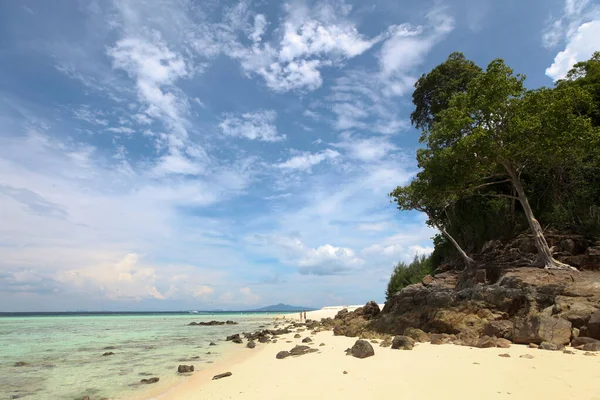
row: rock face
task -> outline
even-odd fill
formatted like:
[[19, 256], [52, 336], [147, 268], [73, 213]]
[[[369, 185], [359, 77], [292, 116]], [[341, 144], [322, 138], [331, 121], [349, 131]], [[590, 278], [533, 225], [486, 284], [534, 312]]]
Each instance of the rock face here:
[[[338, 314], [336, 320], [349, 322], [339, 327], [334, 326], [334, 334], [360, 334], [363, 338], [366, 331], [372, 330], [381, 334], [406, 335], [419, 340], [412, 332], [416, 329], [428, 333], [432, 343], [454, 343], [474, 346], [481, 337], [504, 339], [523, 344], [547, 342], [566, 345], [576, 335], [600, 338], [600, 275], [600, 271], [583, 271], [576, 273], [561, 270], [550, 273], [540, 268], [526, 267], [501, 267], [483, 262], [487, 281], [482, 282], [476, 271], [467, 270], [459, 272], [449, 271], [436, 274], [427, 285], [419, 283], [404, 288], [389, 299], [379, 316], [368, 321], [351, 313]], [[433, 334], [457, 335], [455, 338], [434, 337]], [[488, 252], [494, 252], [495, 245], [490, 245]], [[526, 241], [521, 241], [521, 247], [525, 248]]]
[[192, 365], [179, 365], [178, 368], [178, 373], [189, 373], [194, 372], [194, 366]]
[[152, 378], [142, 379], [141, 378], [140, 383], [145, 384], [151, 384], [155, 383], [159, 381], [159, 377], [150, 377]]
[[392, 349], [411, 350], [413, 349], [415, 341], [411, 338], [407, 336], [398, 335], [393, 338], [391, 347]]
[[558, 344], [569, 344], [571, 337], [571, 330], [572, 326], [571, 322], [561, 318], [540, 316], [536, 315], [517, 320], [514, 329], [514, 342], [523, 344], [528, 343], [537, 343], [548, 342]]
[[232, 373], [230, 372], [226, 372], [213, 376], [213, 378], [211, 379], [216, 380], [221, 379], [227, 377], [232, 376]]
[[374, 349], [368, 341], [359, 339], [355, 343], [348, 353], [354, 357], [362, 359], [372, 356], [374, 356]]

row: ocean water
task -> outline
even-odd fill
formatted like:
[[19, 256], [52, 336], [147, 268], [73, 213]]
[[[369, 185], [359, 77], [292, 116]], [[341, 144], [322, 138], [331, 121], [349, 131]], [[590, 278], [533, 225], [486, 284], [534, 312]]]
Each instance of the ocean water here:
[[[61, 315], [0, 317], [0, 400], [21, 398], [25, 400], [75, 400], [87, 395], [93, 400], [102, 398], [119, 399], [140, 398], [158, 385], [166, 387], [181, 378], [176, 371], [179, 364], [193, 364], [197, 370], [242, 346], [223, 341], [228, 334], [258, 330], [261, 325], [272, 325], [272, 316], [263, 313], [247, 314], [232, 313], [206, 314], [148, 314]], [[211, 321], [235, 320], [239, 325], [205, 326], [186, 326], [193, 321]], [[159, 383], [151, 385], [140, 385], [140, 379], [153, 376], [161, 377]], [[112, 356], [101, 356], [106, 352], [114, 352]], [[26, 366], [15, 366], [19, 362], [26, 362]], [[218, 346], [208, 346], [213, 340]]]

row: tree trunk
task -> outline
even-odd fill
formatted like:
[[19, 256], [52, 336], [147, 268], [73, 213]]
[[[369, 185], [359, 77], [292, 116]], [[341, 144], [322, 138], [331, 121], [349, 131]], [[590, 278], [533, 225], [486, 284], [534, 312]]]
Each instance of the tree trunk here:
[[538, 260], [542, 266], [547, 269], [571, 269], [575, 270], [577, 269], [553, 258], [551, 250], [544, 236], [541, 226], [534, 215], [518, 173], [511, 165], [503, 164], [510, 178], [512, 184], [517, 193], [518, 200], [522, 206], [534, 238], [534, 242], [538, 252]]
[[475, 261], [470, 257], [466, 254], [466, 253], [451, 235], [443, 228], [439, 226], [438, 227], [438, 228], [450, 241], [452, 243], [463, 259], [467, 267], [472, 267], [475, 263]]

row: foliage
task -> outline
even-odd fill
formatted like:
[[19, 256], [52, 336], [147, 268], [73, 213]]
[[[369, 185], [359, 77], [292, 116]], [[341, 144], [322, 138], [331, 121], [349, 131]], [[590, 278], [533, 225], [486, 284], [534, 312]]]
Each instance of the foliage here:
[[411, 121], [417, 129], [429, 130], [440, 112], [446, 109], [452, 97], [457, 93], [465, 91], [470, 81], [481, 73], [481, 68], [471, 61], [466, 59], [462, 53], [456, 52], [449, 55], [448, 59], [443, 63], [434, 68], [429, 74], [423, 74], [415, 84], [415, 90], [412, 97], [415, 105], [415, 109], [411, 115]]
[[420, 282], [427, 275], [433, 273], [433, 269], [431, 256], [420, 255], [415, 255], [413, 261], [408, 265], [404, 262], [400, 262], [395, 266], [387, 286], [386, 293], [386, 302], [392, 296], [406, 286]]
[[[447, 237], [437, 236], [432, 265], [453, 261], [463, 248], [472, 254], [478, 251], [486, 240], [510, 238], [528, 228], [543, 236], [541, 226], [571, 230], [597, 238], [600, 234], [600, 136], [598, 120], [600, 105], [600, 53], [595, 53], [591, 60], [576, 64], [565, 80], [559, 82], [556, 87], [527, 90], [523, 84], [525, 77], [515, 73], [501, 60], [493, 60], [484, 72], [459, 53], [453, 53], [447, 60], [418, 81], [412, 98], [416, 108], [411, 116], [413, 124], [424, 131], [420, 139], [426, 146], [417, 152], [419, 172], [413, 181], [389, 193], [401, 210], [417, 210], [427, 213], [429, 224], [438, 228]], [[539, 249], [545, 247], [547, 260], [552, 258], [544, 239], [537, 243]]]

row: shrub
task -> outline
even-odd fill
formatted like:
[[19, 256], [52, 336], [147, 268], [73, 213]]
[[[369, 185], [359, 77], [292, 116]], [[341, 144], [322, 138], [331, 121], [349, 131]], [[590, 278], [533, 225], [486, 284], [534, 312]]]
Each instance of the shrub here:
[[388, 300], [396, 293], [406, 286], [420, 282], [425, 276], [432, 273], [434, 268], [433, 267], [431, 256], [419, 255], [421, 256], [416, 255], [412, 262], [408, 266], [405, 262], [401, 261], [395, 266], [386, 289], [386, 301]]

